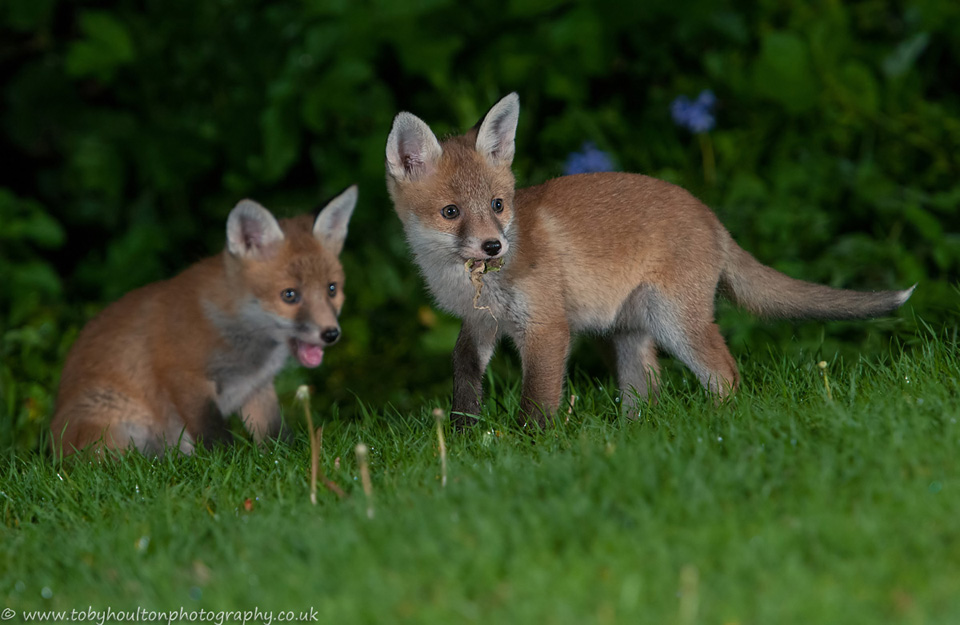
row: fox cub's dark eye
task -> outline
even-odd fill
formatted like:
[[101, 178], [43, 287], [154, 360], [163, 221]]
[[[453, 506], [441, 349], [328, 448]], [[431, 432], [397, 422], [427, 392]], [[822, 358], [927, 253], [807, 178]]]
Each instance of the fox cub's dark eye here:
[[503, 200], [499, 198], [495, 198], [497, 199], [492, 200], [491, 205], [495, 213], [501, 213], [503, 210]]
[[455, 205], [450, 204], [444, 207], [441, 211], [444, 218], [449, 219], [453, 219], [457, 218], [460, 214], [460, 209]]
[[289, 288], [281, 291], [281, 297], [283, 301], [289, 304], [295, 304], [299, 302], [301, 298], [301, 296], [298, 290], [293, 288]]
[[336, 283], [330, 283], [328, 286], [328, 292], [330, 297], [334, 297], [337, 293], [337, 287]]

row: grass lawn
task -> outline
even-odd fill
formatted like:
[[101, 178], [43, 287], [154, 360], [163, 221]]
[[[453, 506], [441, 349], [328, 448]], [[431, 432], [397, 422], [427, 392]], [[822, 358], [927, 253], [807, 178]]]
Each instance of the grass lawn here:
[[[573, 415], [548, 431], [525, 434], [493, 403], [485, 424], [461, 436], [447, 430], [449, 482], [442, 488], [436, 428], [429, 405], [417, 414], [372, 411], [361, 422], [314, 414], [325, 425], [322, 467], [349, 495], [344, 501], [322, 488], [316, 507], [309, 502], [309, 446], [304, 428], [293, 445], [277, 444], [262, 452], [246, 443], [153, 462], [135, 454], [103, 465], [67, 462], [59, 467], [46, 455], [7, 456], [0, 466], [0, 595], [21, 623], [21, 610], [213, 610], [237, 610], [288, 611], [327, 623], [627, 623], [686, 624], [960, 623], [960, 358], [955, 340], [927, 340], [908, 352], [856, 363], [831, 362], [828, 369], [832, 400], [814, 360], [795, 362], [768, 357], [740, 362], [745, 383], [735, 400], [717, 408], [683, 375], [670, 378], [659, 401], [634, 422], [620, 419], [610, 391], [575, 376], [571, 390], [579, 396]], [[353, 447], [361, 440], [369, 445], [375, 515], [369, 518]], [[517, 403], [517, 380], [490, 379], [490, 390], [509, 412]]]

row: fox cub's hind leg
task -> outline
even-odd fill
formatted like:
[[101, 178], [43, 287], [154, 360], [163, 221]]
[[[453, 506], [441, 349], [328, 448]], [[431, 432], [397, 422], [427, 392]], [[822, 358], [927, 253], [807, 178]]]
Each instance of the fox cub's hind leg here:
[[689, 330], [693, 337], [693, 357], [696, 364], [689, 365], [697, 375], [704, 387], [720, 399], [724, 399], [739, 387], [739, 373], [735, 362], [716, 324], [710, 323], [702, 326], [695, 326]]
[[628, 417], [636, 418], [643, 403], [649, 400], [656, 401], [660, 372], [654, 339], [650, 334], [639, 331], [630, 332], [626, 331], [614, 335], [613, 342], [616, 354], [617, 373], [622, 405]]
[[720, 399], [735, 391], [739, 383], [739, 375], [736, 364], [717, 326], [713, 321], [713, 288], [708, 285], [699, 298], [695, 292], [689, 293], [684, 297], [670, 297], [656, 288], [645, 289], [637, 301], [638, 310], [642, 310], [643, 325], [654, 338], [657, 344], [683, 362], [697, 377], [704, 387]]
[[106, 450], [122, 452], [133, 448], [148, 456], [161, 456], [166, 446], [176, 446], [184, 453], [192, 453], [194, 446], [193, 438], [185, 431], [181, 421], [165, 429], [159, 426], [149, 409], [124, 394], [108, 389], [97, 389], [91, 391], [56, 415], [54, 429], [54, 452], [58, 456], [86, 449], [100, 456]]
[[662, 346], [691, 369], [706, 389], [721, 399], [735, 391], [739, 384], [739, 375], [736, 364], [725, 343], [715, 323], [698, 323], [685, 320], [675, 325], [666, 320], [658, 333]]

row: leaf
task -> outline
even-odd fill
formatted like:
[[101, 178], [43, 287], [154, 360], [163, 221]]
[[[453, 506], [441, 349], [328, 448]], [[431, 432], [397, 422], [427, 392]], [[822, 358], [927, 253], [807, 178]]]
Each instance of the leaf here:
[[857, 61], [850, 61], [843, 66], [840, 75], [841, 81], [838, 86], [842, 91], [846, 100], [855, 104], [861, 111], [875, 113], [879, 107], [879, 89], [876, 78], [867, 66]]
[[790, 112], [796, 114], [810, 109], [816, 104], [818, 96], [818, 81], [813, 71], [807, 44], [797, 36], [790, 32], [769, 32], [763, 37], [759, 56], [753, 68], [753, 77], [754, 87], [758, 95], [778, 102]]
[[6, 26], [12, 29], [26, 32], [46, 28], [51, 18], [56, 0], [5, 0], [6, 7], [0, 10], [0, 25]]
[[909, 204], [904, 207], [902, 212], [905, 219], [915, 227], [929, 242], [938, 241], [941, 237], [943, 228], [939, 220], [932, 214], [918, 205], [914, 204]]
[[89, 260], [79, 267], [75, 276], [78, 283], [99, 288], [102, 300], [114, 300], [131, 290], [164, 276], [166, 272], [161, 261], [161, 255], [167, 245], [163, 237], [158, 236], [158, 225], [151, 223], [142, 223], [129, 228], [123, 235], [113, 238], [107, 247], [105, 258], [98, 263]]
[[52, 267], [44, 261], [35, 260], [14, 265], [5, 277], [11, 293], [18, 293], [35, 292], [51, 297], [58, 297], [62, 288], [60, 277]]
[[511, 16], [524, 18], [529, 17], [534, 17], [552, 11], [565, 4], [565, 0], [511, 0], [508, 4], [507, 11]]
[[49, 249], [60, 247], [65, 239], [64, 231], [58, 222], [50, 216], [42, 213], [35, 213], [24, 219], [20, 219], [7, 224], [0, 233], [0, 239], [9, 240], [25, 240]]
[[441, 319], [441, 321], [428, 331], [422, 334], [420, 347], [427, 353], [440, 354], [447, 354], [451, 352], [456, 343], [460, 330], [460, 323], [454, 320]]
[[261, 173], [264, 180], [275, 181], [281, 178], [289, 169], [296, 159], [300, 148], [300, 133], [297, 116], [291, 107], [278, 103], [270, 106], [261, 116], [261, 126], [264, 148], [264, 152]]
[[0, 187], [0, 217], [4, 226], [0, 229], [0, 240], [11, 241], [25, 240], [46, 248], [58, 248], [63, 242], [66, 236], [58, 221], [48, 214], [44, 207], [35, 201], [19, 199], [11, 193]]
[[72, 179], [81, 191], [87, 193], [92, 192], [101, 193], [108, 198], [115, 199], [121, 197], [127, 169], [130, 165], [118, 151], [116, 143], [102, 133], [91, 133], [75, 138], [69, 158], [69, 170]]
[[66, 68], [68, 75], [79, 78], [94, 77], [106, 82], [110, 81], [118, 68], [132, 62], [135, 58], [133, 42], [126, 27], [109, 13], [98, 11], [87, 11], [80, 15], [80, 28], [86, 37], [72, 44], [67, 51], [66, 60]]
[[904, 75], [911, 70], [920, 56], [926, 49], [930, 40], [929, 32], [921, 32], [903, 41], [883, 60], [881, 65], [884, 73], [891, 78], [896, 78]]

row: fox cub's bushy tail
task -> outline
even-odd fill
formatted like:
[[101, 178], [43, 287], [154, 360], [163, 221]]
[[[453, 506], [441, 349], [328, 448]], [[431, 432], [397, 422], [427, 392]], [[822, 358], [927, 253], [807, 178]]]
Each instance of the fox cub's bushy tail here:
[[749, 253], [737, 245], [727, 233], [724, 240], [725, 261], [721, 271], [720, 282], [725, 294], [735, 303], [757, 315], [772, 318], [855, 319], [879, 316], [897, 309], [911, 296], [916, 285], [907, 290], [866, 292], [832, 288], [792, 278], [760, 263]]

